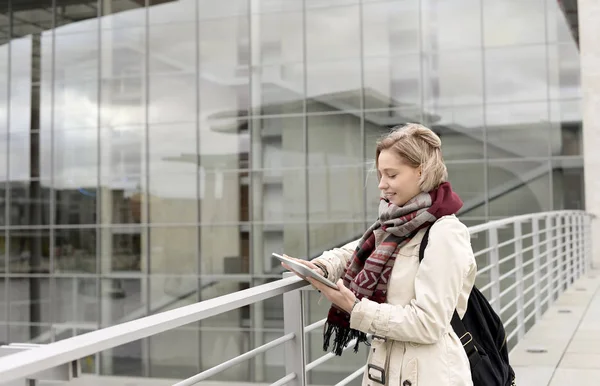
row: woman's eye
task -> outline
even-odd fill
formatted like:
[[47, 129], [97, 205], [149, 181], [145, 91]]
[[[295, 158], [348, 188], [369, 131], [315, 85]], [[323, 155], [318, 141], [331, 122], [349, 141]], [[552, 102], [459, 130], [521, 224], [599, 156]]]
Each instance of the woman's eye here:
[[396, 177], [396, 175], [389, 175], [388, 178], [392, 179]]

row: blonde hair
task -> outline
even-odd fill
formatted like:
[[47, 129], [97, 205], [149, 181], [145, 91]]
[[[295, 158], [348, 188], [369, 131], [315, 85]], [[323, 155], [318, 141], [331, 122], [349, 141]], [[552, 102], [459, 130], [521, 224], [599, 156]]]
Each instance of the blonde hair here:
[[408, 165], [415, 168], [421, 167], [421, 176], [419, 182], [419, 187], [421, 191], [428, 192], [436, 188], [442, 183], [446, 181], [448, 176], [447, 169], [442, 156], [441, 149], [441, 140], [432, 130], [420, 124], [412, 123], [408, 123], [404, 125], [394, 127], [391, 132], [377, 142], [375, 164], [378, 169], [378, 159], [380, 154], [383, 150], [392, 149]]

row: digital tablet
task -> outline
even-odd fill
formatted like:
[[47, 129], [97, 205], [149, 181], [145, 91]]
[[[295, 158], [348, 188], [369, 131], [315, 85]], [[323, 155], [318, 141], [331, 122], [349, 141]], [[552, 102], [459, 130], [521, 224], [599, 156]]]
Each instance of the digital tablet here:
[[338, 286], [329, 280], [313, 270], [306, 266], [295, 261], [278, 254], [272, 252], [272, 255], [281, 261], [284, 262], [297, 273], [305, 277], [309, 276], [334, 289], [339, 290]]

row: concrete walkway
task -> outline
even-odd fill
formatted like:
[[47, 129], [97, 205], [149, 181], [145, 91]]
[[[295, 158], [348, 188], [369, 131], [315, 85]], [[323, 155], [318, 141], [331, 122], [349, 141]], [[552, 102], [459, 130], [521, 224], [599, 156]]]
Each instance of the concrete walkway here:
[[556, 386], [561, 385], [600, 386], [600, 271], [596, 270], [577, 280], [546, 312], [540, 321], [527, 333], [524, 339], [510, 352], [511, 362], [517, 375], [517, 386]]

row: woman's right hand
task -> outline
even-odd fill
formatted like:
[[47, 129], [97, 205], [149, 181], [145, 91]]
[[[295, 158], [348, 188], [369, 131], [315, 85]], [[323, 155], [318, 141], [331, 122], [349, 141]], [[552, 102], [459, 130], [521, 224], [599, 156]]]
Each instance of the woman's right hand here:
[[[324, 276], [324, 273], [322, 269], [313, 263], [309, 261], [292, 257], [288, 256], [284, 254], [283, 256], [307, 267], [323, 276]], [[304, 276], [300, 275], [299, 273], [295, 271], [284, 262], [280, 264], [286, 269], [290, 271], [303, 278], [304, 280]]]

